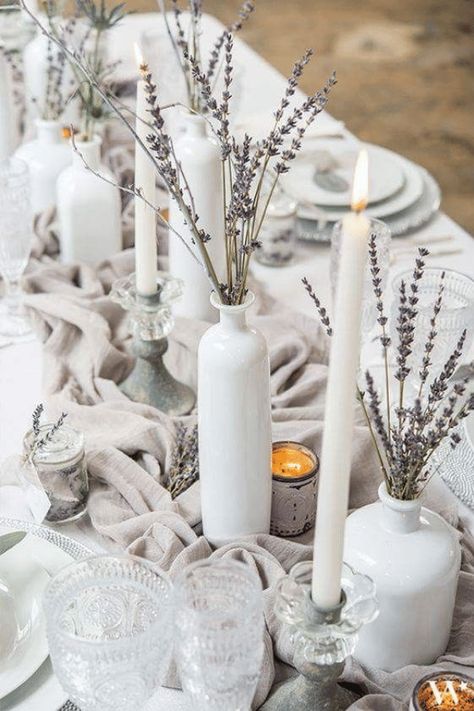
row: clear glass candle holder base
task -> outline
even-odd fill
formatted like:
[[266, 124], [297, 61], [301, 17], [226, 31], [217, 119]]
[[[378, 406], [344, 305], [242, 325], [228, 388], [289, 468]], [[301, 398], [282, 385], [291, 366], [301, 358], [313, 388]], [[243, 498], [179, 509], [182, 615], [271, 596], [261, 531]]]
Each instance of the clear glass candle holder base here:
[[157, 291], [149, 295], [140, 294], [136, 288], [135, 274], [117, 280], [112, 284], [111, 299], [129, 312], [133, 333], [133, 350], [136, 357], [135, 365], [132, 371], [120, 385], [120, 389], [132, 400], [153, 406], [172, 417], [188, 414], [193, 408], [195, 403], [195, 394], [189, 386], [176, 380], [168, 371], [163, 361], [163, 357], [168, 347], [167, 337], [174, 327], [174, 320], [171, 310], [171, 304], [183, 294], [183, 281], [163, 272], [157, 272]]
[[364, 625], [374, 620], [379, 611], [375, 594], [375, 585], [369, 577], [357, 573], [347, 565], [343, 566], [341, 603], [334, 609], [323, 611], [316, 607], [311, 597], [312, 562], [303, 562], [294, 566], [287, 577], [283, 578], [278, 584], [275, 606], [276, 617], [287, 626], [294, 649], [293, 664], [299, 673], [298, 677], [280, 685], [262, 707], [262, 711], [338, 711], [349, 707], [355, 700], [354, 695], [338, 685], [337, 681], [343, 670], [345, 660], [354, 650], [359, 629]]

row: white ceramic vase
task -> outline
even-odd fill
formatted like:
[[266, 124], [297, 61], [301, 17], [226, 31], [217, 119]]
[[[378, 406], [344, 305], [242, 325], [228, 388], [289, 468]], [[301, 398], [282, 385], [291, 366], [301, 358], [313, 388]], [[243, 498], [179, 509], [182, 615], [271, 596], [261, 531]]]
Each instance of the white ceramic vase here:
[[255, 297], [249, 293], [244, 305], [230, 306], [222, 305], [213, 293], [211, 297], [212, 304], [220, 313], [220, 322], [210, 327], [201, 339], [198, 352], [198, 390], [199, 458], [202, 518], [204, 536], [214, 545], [220, 545], [245, 535], [269, 532], [272, 494], [271, 461], [272, 438], [271, 433], [270, 369], [266, 340], [260, 332], [247, 324], [246, 314]]
[[100, 163], [100, 139], [75, 143], [79, 153], [73, 152], [72, 164], [61, 173], [57, 182], [57, 206], [59, 222], [61, 254], [62, 261], [67, 263], [78, 261], [93, 264], [111, 257], [122, 249], [121, 222], [121, 207], [119, 189], [92, 172], [84, 164], [108, 180], [113, 181], [114, 177], [107, 167]]
[[20, 146], [14, 155], [26, 162], [29, 166], [31, 178], [31, 195], [32, 209], [35, 214], [43, 211], [56, 203], [56, 182], [59, 175], [64, 168], [71, 164], [71, 152], [68, 143], [62, 139], [60, 123], [56, 121], [50, 121], [36, 120], [37, 138]]
[[[199, 217], [199, 225], [212, 237], [206, 246], [219, 279], [224, 280], [225, 270], [225, 256], [223, 198], [220, 152], [216, 143], [209, 138], [205, 118], [191, 114], [183, 114], [185, 132], [176, 140], [175, 151], [192, 194], [196, 211]], [[184, 294], [173, 310], [176, 315], [216, 323], [219, 313], [210, 305], [211, 286], [203, 268], [192, 256], [176, 235], [169, 231], [169, 271], [175, 277], [181, 278], [184, 282]], [[192, 232], [185, 222], [177, 204], [171, 200], [169, 219], [171, 225], [185, 240], [195, 254], [199, 255], [197, 247], [192, 241]], [[189, 202], [189, 198], [185, 190], [185, 199]]]
[[[23, 66], [25, 101], [27, 122], [31, 125], [37, 117], [44, 115], [45, 107], [45, 98], [47, 82], [47, 69], [48, 39], [39, 29], [36, 35], [25, 47], [23, 51]], [[75, 98], [68, 103], [61, 119], [62, 125], [77, 124], [79, 120], [79, 102]], [[64, 65], [62, 86], [66, 97], [75, 85], [73, 72], [68, 62]], [[41, 16], [41, 21], [48, 25], [46, 16]]]
[[380, 501], [357, 510], [349, 516], [346, 523], [344, 560], [355, 569], [370, 576], [375, 582], [381, 612], [375, 621], [361, 629], [354, 656], [361, 663], [391, 672], [411, 664], [426, 665], [433, 663], [446, 649], [451, 628], [461, 557], [460, 547], [455, 531], [437, 514], [421, 506], [420, 500], [404, 501], [395, 499], [388, 494], [383, 483], [379, 490]]

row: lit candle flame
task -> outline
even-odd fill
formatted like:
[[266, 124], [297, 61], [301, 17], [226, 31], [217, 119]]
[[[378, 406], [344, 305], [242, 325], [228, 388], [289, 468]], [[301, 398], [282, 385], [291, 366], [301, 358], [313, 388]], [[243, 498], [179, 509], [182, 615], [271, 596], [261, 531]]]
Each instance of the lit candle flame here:
[[148, 66], [144, 58], [140, 47], [138, 43], [134, 41], [134, 51], [137, 64], [141, 73], [147, 72]]
[[360, 151], [357, 160], [354, 173], [353, 188], [351, 204], [351, 207], [354, 212], [361, 212], [367, 206], [368, 200], [368, 154], [365, 149]]

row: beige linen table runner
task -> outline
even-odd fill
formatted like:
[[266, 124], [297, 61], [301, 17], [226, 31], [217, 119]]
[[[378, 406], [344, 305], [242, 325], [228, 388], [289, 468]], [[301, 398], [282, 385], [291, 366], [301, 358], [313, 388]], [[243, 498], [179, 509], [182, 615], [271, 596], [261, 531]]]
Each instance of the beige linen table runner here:
[[[266, 622], [265, 657], [253, 708], [261, 706], [274, 682], [293, 673], [291, 647], [273, 612], [274, 584], [298, 561], [312, 559], [311, 532], [300, 540], [286, 540], [268, 535], [249, 536], [215, 550], [193, 528], [200, 520], [199, 482], [173, 501], [164, 486], [175, 438], [176, 421], [151, 407], [129, 401], [115, 385], [129, 372], [133, 361], [126, 351], [129, 337], [126, 315], [107, 295], [113, 278], [129, 273], [133, 267], [133, 251], [125, 251], [96, 269], [83, 265], [61, 266], [47, 255], [55, 252], [53, 239], [44, 240], [48, 217], [37, 228], [42, 235], [27, 274], [28, 303], [45, 346], [44, 385], [51, 416], [66, 410], [70, 424], [85, 432], [91, 487], [89, 514], [94, 529], [122, 549], [157, 563], [174, 578], [188, 563], [205, 558], [232, 558], [241, 560], [258, 572], [263, 585]], [[272, 301], [258, 285], [253, 285], [258, 297], [249, 319], [264, 333], [270, 350], [273, 428], [273, 439], [295, 439], [320, 452], [327, 367], [327, 341], [316, 320], [294, 313], [283, 304]], [[407, 708], [407, 700], [417, 680], [434, 668], [467, 671], [474, 665], [474, 560], [472, 540], [463, 535], [464, 556], [452, 634], [448, 649], [433, 668], [409, 666], [392, 674], [361, 666], [349, 658], [342, 678], [363, 696], [351, 708], [375, 711], [396, 711]], [[379, 475], [368, 432], [358, 412], [353, 454], [350, 505], [354, 509], [377, 499]], [[179, 378], [196, 388], [196, 350], [207, 324], [177, 318], [166, 359], [170, 370]], [[425, 503], [456, 525], [456, 501], [439, 481], [429, 485]], [[169, 685], [180, 685], [175, 673], [170, 672]], [[193, 425], [195, 414], [182, 420]]]

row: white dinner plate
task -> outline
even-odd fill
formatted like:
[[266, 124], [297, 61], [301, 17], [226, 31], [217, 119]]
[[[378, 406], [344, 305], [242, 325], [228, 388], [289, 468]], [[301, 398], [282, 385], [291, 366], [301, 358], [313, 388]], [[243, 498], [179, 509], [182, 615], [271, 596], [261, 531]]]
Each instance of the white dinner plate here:
[[[314, 182], [315, 167], [314, 150], [312, 155], [305, 152], [295, 160], [289, 173], [283, 177], [282, 182], [283, 187], [297, 202], [317, 205], [323, 208], [347, 208], [351, 205], [352, 183], [355, 163], [359, 152], [359, 147], [355, 150], [344, 150], [333, 152], [333, 156], [338, 165], [333, 172], [347, 183], [348, 189], [343, 192], [336, 192], [325, 190]], [[375, 204], [388, 199], [403, 189], [406, 178], [403, 161], [395, 154], [381, 147], [370, 144], [362, 144], [367, 149], [369, 158], [369, 205]]]
[[[414, 204], [422, 195], [424, 187], [423, 176], [419, 166], [385, 148], [380, 148], [380, 151], [390, 155], [393, 160], [398, 162], [405, 176], [405, 182], [402, 189], [388, 199], [374, 204], [369, 205], [366, 211], [369, 216], [379, 219], [383, 219], [401, 212]], [[348, 211], [349, 207], [343, 209], [331, 207], [322, 207], [318, 209], [323, 211], [326, 217], [329, 222], [335, 222], [343, 218]], [[298, 217], [309, 220], [314, 219], [314, 210], [309, 206], [303, 205], [299, 205], [298, 210]]]
[[[19, 572], [9, 573], [16, 568], [11, 564], [19, 554], [23, 561], [30, 560], [31, 564], [25, 569], [31, 579], [24, 588], [28, 598], [22, 599], [22, 606], [31, 604], [32, 616], [29, 632], [15, 650], [6, 663], [2, 662], [0, 676], [0, 699], [2, 699], [2, 709], [16, 706], [14, 700], [32, 680], [34, 686], [39, 678], [43, 678], [47, 666], [48, 650], [44, 617], [41, 606], [41, 597], [51, 576], [73, 561], [75, 557], [53, 543], [59, 534], [51, 530], [51, 542], [47, 535], [50, 529], [32, 524], [19, 525], [19, 528], [29, 529], [43, 535], [45, 531], [44, 537], [30, 534], [22, 542], [0, 557], [0, 578], [7, 579], [7, 570], [11, 578], [8, 582], [12, 589], [21, 585]], [[11, 526], [2, 526], [0, 521], [0, 534], [12, 530]], [[65, 701], [65, 694], [60, 690], [61, 702]], [[31, 577], [33, 566], [36, 573]], [[16, 576], [18, 582], [13, 581]], [[9, 706], [12, 700], [13, 706]]]
[[[441, 199], [441, 192], [438, 184], [432, 176], [424, 169], [418, 166], [418, 170], [422, 178], [423, 189], [419, 199], [405, 209], [393, 215], [389, 215], [383, 220], [389, 228], [393, 237], [399, 237], [420, 228], [428, 222], [439, 210]], [[334, 225], [333, 220], [329, 220], [325, 211], [319, 221], [313, 216], [309, 218], [302, 218], [300, 214], [298, 238], [303, 241], [325, 243], [329, 243]]]
[[5, 697], [29, 678], [47, 658], [48, 654], [44, 614], [42, 608], [42, 596], [49, 581], [50, 576], [38, 561], [28, 537], [0, 557], [0, 652], [1, 656], [0, 673], [0, 699]]

